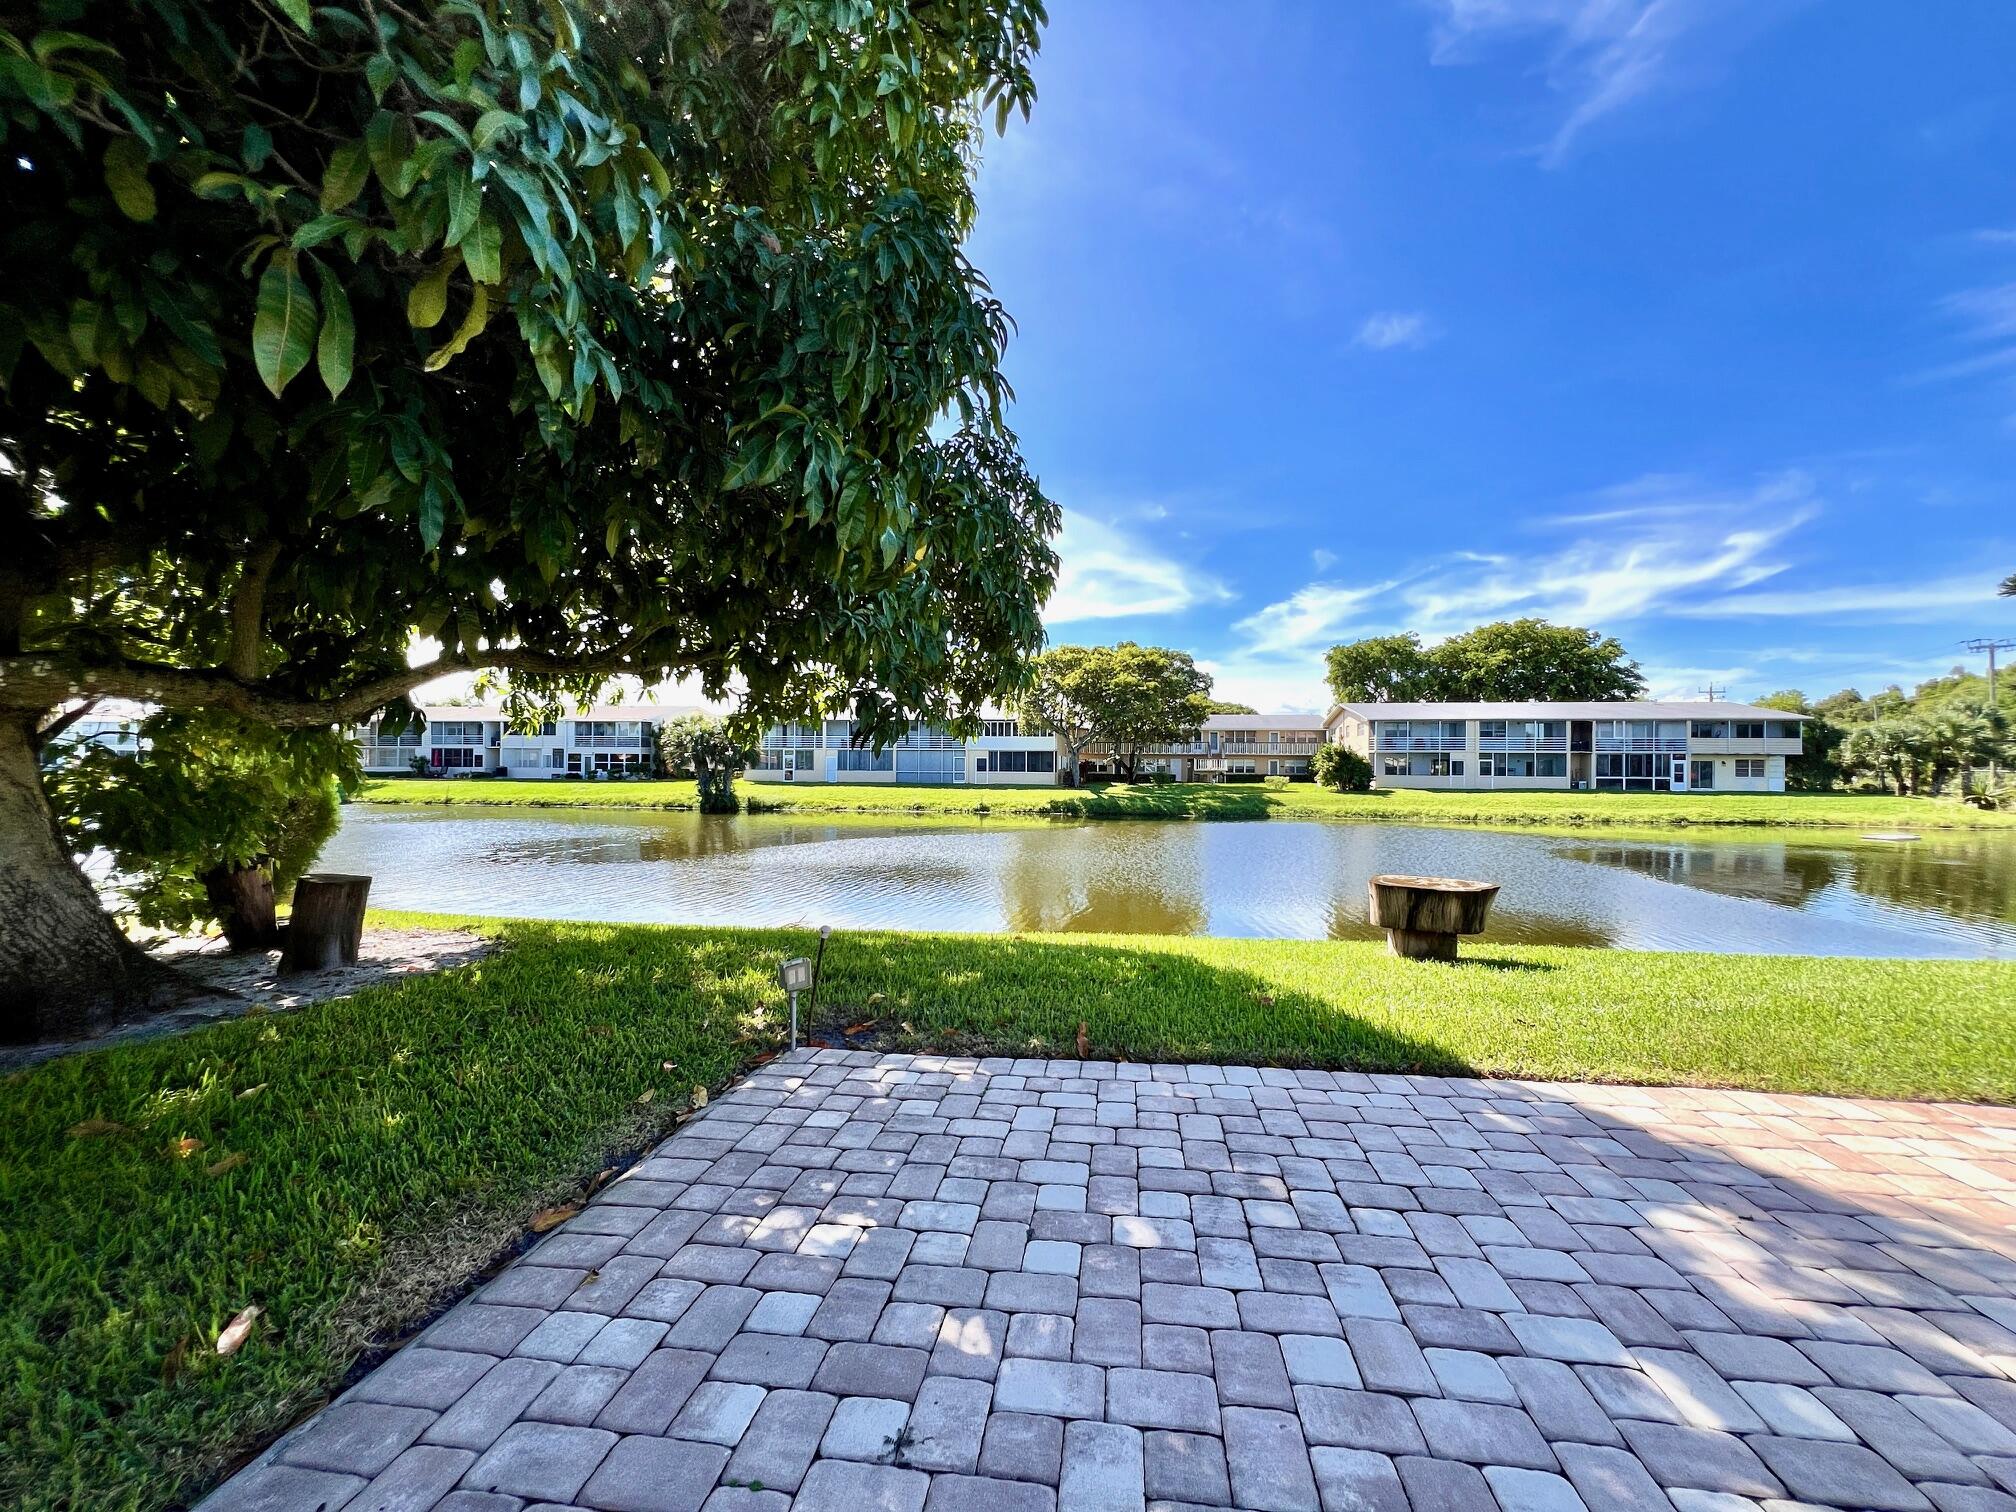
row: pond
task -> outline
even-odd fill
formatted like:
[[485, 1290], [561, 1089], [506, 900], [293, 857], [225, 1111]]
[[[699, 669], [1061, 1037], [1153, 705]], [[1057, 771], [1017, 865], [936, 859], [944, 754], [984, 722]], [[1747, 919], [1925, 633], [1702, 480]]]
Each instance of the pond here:
[[1931, 835], [1906, 845], [1810, 835], [1630, 838], [1328, 822], [916, 822], [670, 813], [349, 805], [319, 868], [372, 873], [375, 907], [582, 920], [978, 931], [1157, 933], [1294, 938], [1378, 938], [1366, 917], [1366, 879], [1381, 872], [1458, 875], [1502, 882], [1488, 937], [1517, 942], [1627, 948], [1865, 956], [2016, 958], [2016, 835]]

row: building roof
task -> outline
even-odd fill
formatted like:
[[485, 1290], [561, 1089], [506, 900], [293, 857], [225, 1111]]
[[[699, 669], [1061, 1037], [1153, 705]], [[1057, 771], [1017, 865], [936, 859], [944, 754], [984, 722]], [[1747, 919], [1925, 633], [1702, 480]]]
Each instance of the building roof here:
[[1418, 719], [1549, 719], [1588, 720], [1630, 718], [1675, 719], [1746, 719], [1807, 720], [1810, 716], [1734, 702], [1700, 700], [1696, 701], [1484, 702], [1349, 703], [1334, 706], [1325, 720], [1327, 725], [1343, 712], [1367, 720], [1396, 721]]
[[1202, 728], [1207, 731], [1262, 730], [1320, 730], [1323, 726], [1323, 716], [1312, 713], [1268, 714], [1215, 714], [1208, 717]]
[[[626, 720], [645, 720], [660, 721], [706, 711], [699, 705], [676, 705], [636, 704], [597, 705], [583, 711], [563, 705], [559, 718], [566, 720], [615, 721]], [[419, 707], [429, 723], [439, 720], [465, 720], [502, 721], [505, 717], [502, 706], [491, 704], [470, 704], [452, 705], [426, 704]]]

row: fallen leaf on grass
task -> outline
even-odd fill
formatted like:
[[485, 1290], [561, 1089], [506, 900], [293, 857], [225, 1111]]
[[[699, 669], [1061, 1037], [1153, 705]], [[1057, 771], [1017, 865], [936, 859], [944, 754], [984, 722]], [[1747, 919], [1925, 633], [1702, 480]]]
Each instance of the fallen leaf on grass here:
[[67, 1132], [70, 1138], [82, 1138], [97, 1137], [125, 1131], [125, 1126], [117, 1122], [98, 1117], [94, 1117], [80, 1122], [70, 1127]]
[[1076, 1050], [1078, 1058], [1082, 1060], [1088, 1058], [1089, 1050], [1089, 1027], [1087, 1021], [1081, 1021], [1078, 1027], [1076, 1037]]
[[248, 1338], [254, 1323], [263, 1310], [255, 1303], [242, 1309], [219, 1334], [215, 1346], [215, 1353], [221, 1357], [227, 1357], [236, 1352]]
[[847, 1036], [856, 1036], [864, 1034], [878, 1024], [880, 1019], [868, 1019], [847, 1027], [844, 1032]]
[[696, 1108], [704, 1107], [708, 1104], [709, 1095], [705, 1085], [695, 1084], [692, 1091], [692, 1106]]
[[577, 1290], [596, 1284], [600, 1279], [600, 1269], [591, 1269], [586, 1272], [577, 1286]]
[[647, 1088], [644, 1092], [639, 1095], [635, 1100], [637, 1104], [647, 1104], [652, 1100], [655, 1094], [655, 1089]]
[[886, 1000], [886, 995], [880, 991], [869, 994], [866, 1000], [866, 1006], [876, 1006]]
[[262, 1083], [247, 1088], [236, 1094], [239, 1100], [250, 1098], [265, 1089], [268, 1084]]
[[530, 1221], [529, 1227], [533, 1233], [545, 1233], [576, 1216], [582, 1211], [580, 1204], [569, 1204], [549, 1208], [536, 1213]]
[[207, 1174], [214, 1177], [219, 1176], [247, 1162], [249, 1157], [244, 1152], [233, 1152], [210, 1164], [206, 1169]]
[[678, 1063], [674, 1060], [665, 1060], [661, 1062], [661, 1071], [669, 1073], [677, 1069]]

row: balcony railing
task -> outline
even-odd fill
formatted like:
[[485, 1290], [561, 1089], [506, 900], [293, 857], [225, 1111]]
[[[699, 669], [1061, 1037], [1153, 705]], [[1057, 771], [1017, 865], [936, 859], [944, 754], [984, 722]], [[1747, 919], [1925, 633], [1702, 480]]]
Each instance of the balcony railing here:
[[1594, 746], [1597, 752], [1661, 753], [1683, 754], [1689, 749], [1686, 736], [1620, 737], [1599, 734], [1595, 738]]
[[573, 735], [572, 745], [578, 749], [638, 750], [649, 746], [649, 737], [642, 735], [610, 735], [592, 734], [578, 730]]
[[406, 768], [414, 758], [422, 755], [421, 748], [416, 745], [404, 745], [369, 743], [359, 743], [360, 764], [366, 768]]
[[1546, 736], [1507, 733], [1503, 736], [1479, 737], [1478, 750], [1488, 752], [1565, 752], [1568, 748], [1566, 735]]
[[1403, 737], [1381, 734], [1377, 749], [1381, 752], [1413, 752], [1436, 753], [1464, 749], [1466, 743], [1462, 737], [1432, 736]]

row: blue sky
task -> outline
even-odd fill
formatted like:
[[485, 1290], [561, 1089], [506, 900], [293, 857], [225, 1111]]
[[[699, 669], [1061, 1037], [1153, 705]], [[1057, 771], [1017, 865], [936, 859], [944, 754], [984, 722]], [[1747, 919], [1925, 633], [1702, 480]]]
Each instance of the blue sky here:
[[1223, 5], [1060, 0], [1039, 59], [1036, 115], [986, 144], [973, 255], [1020, 325], [1007, 362], [1025, 454], [1066, 513], [1063, 581], [1048, 618], [1053, 642], [1151, 641], [1190, 649], [1215, 672], [1220, 693], [1271, 710], [1322, 707], [1321, 652], [1334, 641], [1410, 628], [1430, 637], [1528, 613], [1619, 635], [1662, 694], [1907, 685], [1962, 661], [1961, 638], [2016, 634], [2016, 601], [1993, 596], [2016, 551], [2016, 6], [1706, 0], [1412, 0]]

